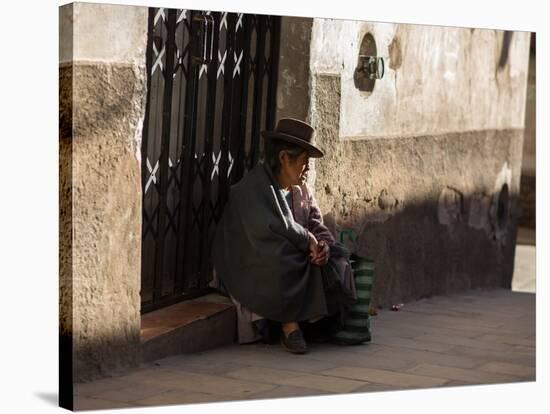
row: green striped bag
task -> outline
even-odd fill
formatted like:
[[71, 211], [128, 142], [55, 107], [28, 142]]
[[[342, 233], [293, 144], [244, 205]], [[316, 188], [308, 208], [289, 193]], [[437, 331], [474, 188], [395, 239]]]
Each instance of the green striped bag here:
[[357, 250], [357, 244], [355, 239], [351, 230], [347, 230], [340, 232], [340, 242], [343, 243], [344, 234], [347, 234], [350, 239], [354, 244], [355, 248], [355, 252], [351, 254], [350, 261], [355, 282], [357, 295], [357, 301], [352, 305], [346, 314], [341, 329], [332, 336], [332, 342], [343, 345], [353, 345], [371, 341], [370, 318], [368, 311], [371, 299], [371, 291], [373, 286], [375, 265], [373, 260], [367, 257], [362, 257], [356, 254]]

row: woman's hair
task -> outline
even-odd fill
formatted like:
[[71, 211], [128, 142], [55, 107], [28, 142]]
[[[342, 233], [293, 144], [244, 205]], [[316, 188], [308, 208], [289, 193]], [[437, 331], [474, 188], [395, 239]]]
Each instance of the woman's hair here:
[[282, 151], [286, 151], [288, 155], [290, 160], [294, 161], [304, 152], [306, 152], [306, 149], [290, 142], [278, 139], [269, 139], [265, 141], [265, 155], [264, 159], [267, 164], [271, 169], [275, 175], [279, 173], [281, 168], [279, 157], [279, 153]]

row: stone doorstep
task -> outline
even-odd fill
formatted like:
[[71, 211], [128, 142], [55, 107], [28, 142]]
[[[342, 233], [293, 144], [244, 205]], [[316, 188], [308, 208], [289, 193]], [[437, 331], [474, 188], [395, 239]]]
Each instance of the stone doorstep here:
[[192, 300], [185, 301], [148, 313], [141, 316], [141, 362], [145, 363], [182, 353], [197, 352], [232, 343], [236, 340], [236, 310], [230, 299], [216, 293], [212, 293]]

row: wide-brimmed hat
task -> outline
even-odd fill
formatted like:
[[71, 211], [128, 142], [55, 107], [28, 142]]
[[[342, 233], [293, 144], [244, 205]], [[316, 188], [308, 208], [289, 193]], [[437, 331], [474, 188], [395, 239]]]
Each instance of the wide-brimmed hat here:
[[324, 153], [318, 148], [311, 144], [314, 134], [314, 130], [311, 125], [310, 125], [305, 122], [292, 118], [283, 118], [278, 121], [275, 131], [262, 131], [262, 135], [267, 139], [277, 139], [286, 141], [297, 145], [307, 150], [310, 157], [315, 158], [319, 158], [324, 156]]

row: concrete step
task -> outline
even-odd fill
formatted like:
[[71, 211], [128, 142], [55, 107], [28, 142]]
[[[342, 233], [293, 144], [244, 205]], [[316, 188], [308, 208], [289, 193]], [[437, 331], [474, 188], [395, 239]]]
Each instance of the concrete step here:
[[141, 322], [141, 362], [144, 363], [183, 353], [198, 352], [236, 342], [236, 310], [229, 298], [216, 293], [212, 293], [192, 300], [182, 302], [142, 315]]

